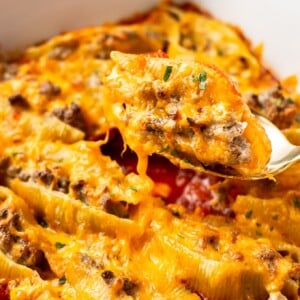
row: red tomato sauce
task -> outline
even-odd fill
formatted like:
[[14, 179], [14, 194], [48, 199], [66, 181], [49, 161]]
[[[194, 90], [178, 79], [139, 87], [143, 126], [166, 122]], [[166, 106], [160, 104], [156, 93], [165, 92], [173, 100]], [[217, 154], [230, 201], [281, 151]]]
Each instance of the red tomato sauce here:
[[10, 296], [9, 298], [9, 291], [7, 283], [4, 283], [0, 284], [0, 300], [9, 300]]
[[[225, 200], [225, 209], [223, 206], [222, 210], [216, 210], [212, 205], [212, 200], [217, 196], [212, 187], [217, 183], [223, 181], [222, 178], [203, 173], [196, 172], [192, 170], [181, 170], [165, 158], [159, 155], [152, 155], [149, 159], [147, 174], [154, 182], [167, 184], [170, 188], [170, 192], [167, 198], [164, 199], [166, 204], [174, 203], [183, 205], [187, 210], [194, 211], [199, 208], [203, 214], [223, 214], [228, 215], [228, 211], [230, 203], [235, 200], [238, 190], [235, 191], [235, 187], [231, 187], [230, 194]], [[137, 157], [135, 153], [128, 148], [123, 154], [123, 142], [120, 133], [116, 130], [112, 130], [110, 136], [110, 141], [105, 145], [101, 149], [104, 155], [108, 155], [113, 159], [117, 161], [122, 168], [124, 173], [136, 172], [137, 161]]]

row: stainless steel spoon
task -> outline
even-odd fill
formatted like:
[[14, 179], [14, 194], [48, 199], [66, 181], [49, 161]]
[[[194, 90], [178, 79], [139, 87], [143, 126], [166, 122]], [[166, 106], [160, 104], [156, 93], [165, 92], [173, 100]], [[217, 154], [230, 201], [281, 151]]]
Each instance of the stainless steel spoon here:
[[264, 173], [252, 175], [248, 177], [242, 176], [232, 169], [227, 167], [221, 166], [205, 166], [204, 168], [205, 172], [218, 176], [226, 178], [232, 178], [246, 180], [257, 180], [267, 178], [272, 178], [272, 176], [277, 174], [285, 170], [294, 163], [300, 160], [300, 146], [298, 146], [291, 144], [280, 130], [271, 122], [269, 120], [253, 111], [252, 112], [256, 117], [258, 121], [264, 128], [269, 139], [271, 143], [272, 150], [270, 160], [267, 165]]
[[258, 174], [248, 179], [259, 179], [266, 178], [268, 174], [275, 175], [285, 170], [291, 165], [299, 160], [300, 160], [300, 146], [297, 146], [290, 143], [284, 135], [274, 124], [264, 117], [260, 115], [255, 114], [257, 118], [260, 123], [264, 128], [269, 139], [271, 143], [272, 149], [270, 160], [266, 167], [267, 174]]

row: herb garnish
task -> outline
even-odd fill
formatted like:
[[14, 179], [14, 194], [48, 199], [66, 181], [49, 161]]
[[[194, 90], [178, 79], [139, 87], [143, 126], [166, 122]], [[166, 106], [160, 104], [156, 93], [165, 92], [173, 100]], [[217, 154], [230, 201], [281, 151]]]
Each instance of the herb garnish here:
[[137, 192], [138, 191], [136, 187], [134, 186], [130, 186], [129, 189], [135, 192]]
[[13, 152], [12, 155], [13, 159], [14, 158], [19, 155], [23, 155], [25, 153], [21, 152]]
[[223, 56], [224, 55], [224, 51], [222, 49], [218, 49], [217, 52], [218, 56]]
[[166, 81], [168, 80], [172, 72], [172, 66], [167, 66], [165, 70], [164, 77], [163, 75], [163, 80]]
[[56, 248], [60, 249], [66, 246], [65, 245], [65, 244], [58, 242], [55, 243]]
[[295, 197], [293, 201], [294, 205], [296, 208], [300, 208], [300, 199], [296, 197]]
[[170, 146], [168, 145], [164, 147], [157, 153], [162, 153], [168, 151], [170, 148]]
[[205, 90], [206, 88], [207, 79], [207, 75], [206, 71], [203, 70], [199, 75], [194, 77], [193, 80], [193, 82], [195, 82], [199, 81], [199, 87], [201, 90]]
[[64, 274], [61, 278], [60, 277], [58, 281], [59, 285], [61, 285], [65, 284], [66, 280], [66, 278]]
[[173, 149], [170, 154], [173, 156], [178, 157], [179, 155], [179, 154], [178, 150], [174, 149]]
[[249, 219], [252, 215], [253, 212], [254, 211], [250, 210], [245, 213], [245, 217]]

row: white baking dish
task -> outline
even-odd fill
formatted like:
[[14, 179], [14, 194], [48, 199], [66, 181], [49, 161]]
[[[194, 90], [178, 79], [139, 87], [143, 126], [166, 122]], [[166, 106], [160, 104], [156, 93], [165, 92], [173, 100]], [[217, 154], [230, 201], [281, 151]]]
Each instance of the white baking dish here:
[[[96, 25], [108, 21], [113, 21], [151, 7], [160, 1], [154, 0], [108, 0], [61, 0], [57, 1], [23, 0], [0, 0], [0, 45], [5, 51], [20, 48], [42, 40], [60, 32], [89, 25]], [[273, 0], [247, 0], [243, 1], [233, 0], [190, 0], [193, 2], [206, 8], [215, 15], [224, 20], [240, 26], [255, 44], [263, 42], [265, 46], [265, 59], [279, 75], [284, 76], [290, 75], [295, 73], [300, 75], [300, 61], [299, 57], [300, 49], [300, 1], [296, 0], [283, 1]]]

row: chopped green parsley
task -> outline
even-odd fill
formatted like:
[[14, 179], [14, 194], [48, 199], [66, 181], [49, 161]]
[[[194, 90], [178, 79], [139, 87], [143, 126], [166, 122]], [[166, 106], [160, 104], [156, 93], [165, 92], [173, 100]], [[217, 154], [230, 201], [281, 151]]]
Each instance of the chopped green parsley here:
[[184, 158], [184, 160], [183, 161], [188, 164], [190, 164], [192, 163], [188, 160], [190, 159]]
[[62, 285], [66, 283], [66, 278], [64, 274], [61, 278], [60, 277], [58, 281], [59, 285]]
[[251, 217], [253, 213], [253, 212], [254, 211], [250, 210], [245, 213], [245, 217], [249, 219], [250, 217], [251, 219]]
[[58, 242], [55, 243], [56, 248], [60, 249], [66, 246], [65, 245], [65, 244]]
[[179, 154], [178, 150], [174, 149], [171, 151], [171, 155], [176, 157], [180, 155]]
[[218, 56], [223, 56], [224, 55], [224, 51], [222, 49], [218, 49], [217, 52]]
[[164, 147], [157, 153], [161, 153], [166, 152], [170, 149], [170, 146], [168, 145]]
[[300, 208], [300, 199], [296, 197], [295, 197], [293, 201], [294, 205], [296, 208]]
[[195, 82], [199, 82], [199, 87], [201, 90], [205, 90], [206, 88], [207, 79], [207, 75], [206, 71], [203, 70], [199, 75], [194, 77], [193, 80]]
[[169, 78], [172, 72], [172, 66], [167, 66], [165, 70], [165, 72], [163, 78], [164, 81], [168, 81]]
[[129, 189], [135, 192], [137, 192], [138, 191], [136, 187], [134, 186], [130, 186]]

